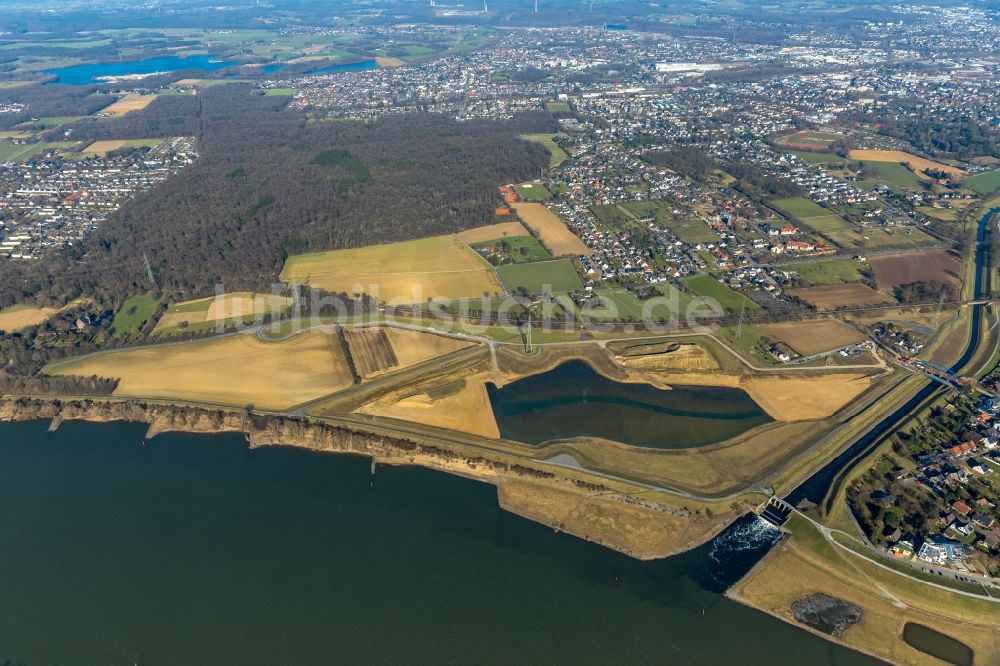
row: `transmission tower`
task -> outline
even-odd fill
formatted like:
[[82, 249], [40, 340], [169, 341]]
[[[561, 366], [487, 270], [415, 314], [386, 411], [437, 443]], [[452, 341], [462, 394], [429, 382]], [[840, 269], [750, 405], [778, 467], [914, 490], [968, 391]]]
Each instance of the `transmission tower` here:
[[155, 279], [154, 274], [150, 262], [146, 253], [144, 253], [143, 256], [144, 268], [149, 282], [153, 287], [157, 287], [157, 283]]
[[741, 303], [741, 307], [737, 328], [735, 334], [735, 339], [741, 339], [743, 325], [746, 306], [746, 302], [744, 299]]
[[943, 288], [940, 294], [938, 302], [935, 311], [935, 316], [934, 321], [935, 327], [937, 326], [946, 296], [947, 296], [946, 289]]

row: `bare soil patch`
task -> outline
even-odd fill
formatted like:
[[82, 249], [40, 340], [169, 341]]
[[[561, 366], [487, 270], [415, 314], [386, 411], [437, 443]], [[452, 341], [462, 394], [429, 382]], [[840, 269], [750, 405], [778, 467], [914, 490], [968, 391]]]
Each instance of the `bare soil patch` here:
[[786, 344], [799, 354], [803, 356], [809, 356], [836, 349], [860, 342], [864, 340], [864, 336], [852, 327], [835, 319], [824, 319], [820, 320], [782, 323], [766, 325], [762, 327], [766, 333]]
[[892, 302], [885, 296], [865, 285], [859, 284], [845, 284], [841, 285], [831, 285], [788, 290], [791, 294], [796, 296], [820, 309], [831, 310], [841, 307], [876, 305], [887, 304]]
[[934, 281], [956, 285], [961, 282], [962, 265], [960, 260], [953, 251], [944, 249], [882, 256], [871, 258], [871, 265], [880, 288], [891, 288], [905, 284]]

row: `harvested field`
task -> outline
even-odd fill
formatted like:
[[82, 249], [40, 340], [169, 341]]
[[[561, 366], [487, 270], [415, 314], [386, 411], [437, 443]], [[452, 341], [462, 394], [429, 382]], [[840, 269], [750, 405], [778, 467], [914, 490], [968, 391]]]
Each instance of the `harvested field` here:
[[508, 237], [530, 236], [529, 231], [518, 221], [500, 223], [478, 227], [461, 232], [458, 235], [461, 240], [470, 245], [477, 243]]
[[85, 155], [104, 155], [112, 151], [128, 147], [134, 148], [145, 147], [153, 147], [161, 143], [162, 139], [141, 139], [137, 140], [101, 140], [93, 142], [86, 147], [82, 152]]
[[400, 67], [408, 63], [404, 60], [395, 57], [381, 56], [377, 56], [375, 59], [379, 68], [393, 68]]
[[286, 311], [293, 303], [289, 297], [266, 294], [254, 294], [250, 292], [234, 292], [220, 296], [181, 302], [171, 306], [158, 322], [155, 332], [209, 322], [222, 321], [230, 319], [244, 319], [270, 313], [276, 314]]
[[487, 373], [454, 380], [429, 390], [411, 395], [389, 404], [377, 402], [369, 403], [356, 411], [360, 413], [392, 418], [498, 439], [499, 434], [485, 385], [488, 378]]
[[99, 111], [97, 115], [108, 115], [118, 117], [123, 116], [128, 113], [144, 109], [159, 96], [155, 94], [145, 95], [133, 94], [129, 94]]
[[843, 285], [830, 285], [789, 290], [789, 293], [823, 310], [831, 310], [842, 307], [877, 305], [892, 303], [889, 299], [864, 284], [845, 284]]
[[27, 327], [36, 325], [41, 323], [57, 312], [55, 308], [42, 308], [26, 305], [15, 305], [0, 311], [0, 331], [16, 331]]
[[472, 343], [429, 332], [416, 331], [391, 327], [368, 327], [344, 331], [355, 366], [360, 376], [365, 379], [390, 371], [405, 368], [456, 351], [472, 346]]
[[211, 403], [241, 407], [251, 403], [260, 408], [283, 409], [328, 395], [351, 386], [353, 378], [336, 336], [331, 333], [312, 331], [278, 343], [266, 343], [251, 335], [235, 335], [190, 343], [130, 349], [88, 356], [44, 369], [46, 374], [62, 375], [96, 376], [121, 379], [114, 395], [134, 397]]
[[537, 235], [541, 241], [554, 256], [572, 255], [576, 256], [583, 255], [590, 256], [592, 252], [566, 225], [561, 219], [541, 204], [520, 202], [511, 205], [518, 215]]
[[784, 343], [802, 356], [810, 356], [854, 344], [862, 341], [866, 338], [854, 328], [836, 319], [819, 320], [771, 324], [762, 326], [765, 333]]
[[860, 374], [829, 374], [805, 378], [773, 377], [747, 379], [741, 386], [756, 402], [776, 420], [794, 421], [822, 419], [831, 416], [869, 388], [871, 384], [870, 378]]
[[941, 249], [921, 252], [879, 256], [871, 258], [871, 265], [879, 287], [885, 289], [916, 282], [928, 282], [933, 281], [958, 285], [962, 278], [962, 265], [960, 257], [951, 250]]
[[947, 173], [956, 178], [961, 178], [967, 174], [962, 169], [900, 151], [870, 150], [851, 150], [848, 157], [853, 160], [883, 162], [906, 164], [921, 178], [929, 178], [923, 173], [926, 168]]
[[424, 302], [429, 298], [476, 298], [499, 295], [502, 289], [491, 266], [456, 236], [448, 235], [403, 242], [293, 256], [288, 258], [280, 276], [283, 281], [314, 286], [336, 293], [357, 294], [362, 292], [389, 304], [398, 305]]

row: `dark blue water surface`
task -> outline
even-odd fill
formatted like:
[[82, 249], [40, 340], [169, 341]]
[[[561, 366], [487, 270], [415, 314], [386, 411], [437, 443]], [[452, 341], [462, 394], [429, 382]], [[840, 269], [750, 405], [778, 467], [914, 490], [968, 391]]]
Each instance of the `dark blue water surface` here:
[[168, 56], [150, 59], [120, 62], [90, 63], [49, 70], [44, 73], [56, 76], [58, 83], [70, 85], [89, 85], [101, 82], [100, 77], [158, 73], [189, 69], [195, 69], [207, 71], [213, 71], [240, 64], [232, 61], [221, 61], [207, 55], [199, 55], [190, 57]]
[[644, 447], [677, 449], [701, 446], [728, 439], [772, 420], [744, 391], [731, 388], [677, 385], [666, 391], [647, 384], [615, 382], [598, 373], [585, 362], [576, 360], [566, 362], [547, 372], [523, 378], [499, 388], [491, 384], [486, 386], [501, 435], [505, 438], [532, 444], [575, 437], [596, 437]]
[[0, 663], [136, 665], [198, 664], [229, 665], [396, 663], [749, 664], [849, 666], [873, 661], [721, 597], [719, 593], [749, 569], [770, 546], [776, 534], [754, 519], [740, 521], [712, 543], [676, 558], [644, 563], [500, 511], [493, 486], [416, 468], [378, 468], [373, 488], [369, 482], [369, 459], [282, 448], [248, 450], [241, 437], [163, 435], [142, 447], [143, 425], [66, 423], [57, 433], [47, 433], [45, 422], [22, 424], [0, 423], [0, 585], [4, 608], [0, 623]]

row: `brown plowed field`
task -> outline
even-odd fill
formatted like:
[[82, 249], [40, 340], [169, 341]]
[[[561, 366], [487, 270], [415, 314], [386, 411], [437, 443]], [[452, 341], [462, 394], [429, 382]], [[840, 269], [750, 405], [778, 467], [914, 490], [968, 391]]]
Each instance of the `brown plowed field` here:
[[890, 288], [909, 283], [933, 281], [958, 285], [961, 281], [961, 262], [954, 252], [942, 249], [932, 251], [882, 256], [871, 258], [871, 265], [880, 288]]
[[369, 328], [357, 330], [345, 330], [345, 336], [358, 374], [364, 378], [395, 368], [399, 363], [385, 330], [381, 328]]

